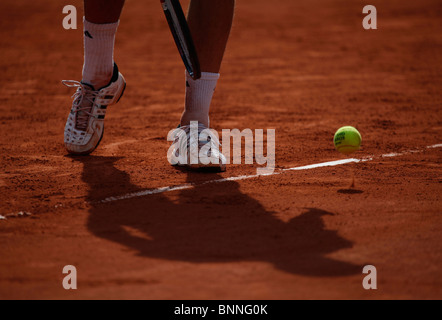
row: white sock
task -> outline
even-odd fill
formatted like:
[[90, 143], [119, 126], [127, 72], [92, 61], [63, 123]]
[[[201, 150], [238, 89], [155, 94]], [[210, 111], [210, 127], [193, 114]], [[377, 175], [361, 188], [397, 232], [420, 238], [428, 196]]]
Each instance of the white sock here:
[[207, 127], [209, 127], [209, 111], [211, 102], [220, 74], [216, 73], [202, 72], [201, 78], [194, 81], [186, 71], [186, 84], [185, 105], [185, 109], [182, 115], [181, 122], [182, 125], [188, 125], [192, 121], [197, 121], [203, 124]]
[[95, 89], [99, 89], [108, 84], [112, 76], [114, 60], [113, 59], [115, 36], [119, 22], [104, 24], [97, 24], [88, 22], [85, 18], [83, 19], [84, 27], [84, 55], [83, 76], [82, 81], [92, 85]]

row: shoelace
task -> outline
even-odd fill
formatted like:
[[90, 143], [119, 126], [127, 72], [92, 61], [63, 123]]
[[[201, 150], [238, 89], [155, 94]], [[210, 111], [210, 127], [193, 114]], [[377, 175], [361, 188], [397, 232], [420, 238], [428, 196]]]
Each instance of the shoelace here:
[[78, 81], [70, 80], [63, 80], [62, 82], [65, 86], [69, 87], [78, 88], [72, 97], [74, 99], [73, 104], [75, 108], [74, 112], [76, 113], [76, 125], [75, 123], [77, 129], [85, 131], [87, 127], [89, 119], [92, 115], [91, 111], [95, 100], [98, 94], [98, 91], [93, 91], [86, 85]]

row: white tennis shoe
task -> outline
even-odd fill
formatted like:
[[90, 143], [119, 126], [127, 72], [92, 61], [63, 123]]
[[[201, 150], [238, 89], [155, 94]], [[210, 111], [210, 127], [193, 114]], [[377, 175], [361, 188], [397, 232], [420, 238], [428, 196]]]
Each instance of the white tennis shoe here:
[[62, 83], [68, 87], [73, 87], [78, 89], [73, 96], [73, 104], [65, 126], [64, 135], [64, 141], [66, 149], [69, 153], [77, 155], [85, 155], [89, 154], [97, 148], [103, 136], [104, 128], [104, 120], [107, 107], [117, 103], [123, 95], [126, 85], [125, 79], [119, 71], [117, 65], [114, 64], [113, 76], [108, 85], [98, 90], [96, 90], [88, 84], [72, 80], [63, 80]]
[[203, 124], [193, 121], [190, 125], [180, 126], [171, 132], [168, 138], [168, 140], [173, 142], [168, 152], [168, 160], [172, 165], [186, 167], [192, 169], [208, 169], [220, 171], [222, 172], [226, 170], [226, 157], [219, 151], [220, 143], [216, 132], [205, 127]]

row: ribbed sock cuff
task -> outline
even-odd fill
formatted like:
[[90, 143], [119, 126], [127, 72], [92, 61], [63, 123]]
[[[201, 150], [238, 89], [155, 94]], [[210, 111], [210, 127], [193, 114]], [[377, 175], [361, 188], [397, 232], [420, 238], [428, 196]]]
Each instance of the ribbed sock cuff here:
[[84, 54], [83, 77], [83, 81], [92, 85], [96, 88], [106, 85], [112, 76], [114, 60], [113, 57], [115, 36], [119, 23], [119, 21], [107, 24], [97, 24], [89, 22], [84, 17], [83, 21], [84, 25]]
[[192, 79], [186, 71], [186, 92], [185, 111], [194, 113], [199, 112], [206, 113], [208, 114], [211, 102], [220, 74], [216, 73], [201, 72], [201, 78], [197, 80]]

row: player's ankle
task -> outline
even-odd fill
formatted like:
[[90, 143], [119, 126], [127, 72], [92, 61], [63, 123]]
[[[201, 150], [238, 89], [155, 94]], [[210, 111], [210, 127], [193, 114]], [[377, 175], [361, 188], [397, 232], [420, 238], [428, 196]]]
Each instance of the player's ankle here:
[[187, 111], [183, 112], [180, 123], [181, 126], [191, 125], [189, 124], [193, 121], [197, 121], [202, 124], [206, 127], [208, 128], [209, 126], [209, 119], [208, 115], [202, 114], [186, 112]]
[[91, 76], [91, 75], [88, 76], [83, 74], [83, 77], [81, 82], [84, 83], [91, 85], [95, 90], [98, 90], [108, 85], [112, 78], [112, 73], [111, 71], [110, 75], [95, 75]]

